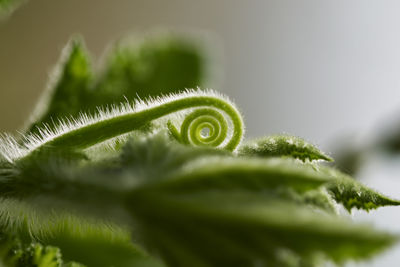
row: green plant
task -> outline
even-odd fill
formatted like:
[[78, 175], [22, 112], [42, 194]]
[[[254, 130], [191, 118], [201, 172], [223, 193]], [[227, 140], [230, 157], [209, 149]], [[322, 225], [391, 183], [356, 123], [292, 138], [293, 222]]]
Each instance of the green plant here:
[[[86, 50], [79, 38], [71, 41], [65, 50], [55, 78], [23, 135], [18, 138], [5, 135], [0, 142], [0, 257], [5, 266], [195, 266], [323, 266], [326, 261], [339, 264], [349, 260], [366, 259], [397, 241], [397, 237], [364, 224], [355, 224], [338, 211], [340, 204], [350, 212], [352, 208], [368, 210], [400, 203], [382, 195], [323, 163], [332, 159], [314, 146], [297, 137], [285, 135], [273, 136], [242, 142], [244, 127], [240, 113], [233, 103], [220, 94], [209, 90], [183, 90], [201, 83], [203, 71], [202, 56], [186, 42], [169, 37], [165, 39], [148, 39], [135, 46], [117, 46], [100, 74], [93, 73]], [[151, 98], [139, 100], [148, 93]]]

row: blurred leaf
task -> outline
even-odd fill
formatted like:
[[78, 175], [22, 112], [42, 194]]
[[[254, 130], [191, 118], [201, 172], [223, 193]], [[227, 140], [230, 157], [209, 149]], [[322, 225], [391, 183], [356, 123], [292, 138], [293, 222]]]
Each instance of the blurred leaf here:
[[173, 139], [169, 137], [167, 132], [163, 131], [153, 135], [146, 135], [136, 136], [128, 141], [123, 147], [119, 159], [121, 169], [128, 170], [132, 174], [143, 179], [147, 183], [164, 177], [175, 171], [190, 162], [199, 158], [202, 158], [214, 156], [227, 156], [230, 154], [226, 151], [203, 147], [193, 147], [180, 144]]
[[322, 152], [315, 146], [298, 137], [286, 135], [276, 135], [252, 140], [242, 145], [239, 149], [239, 154], [242, 155], [264, 157], [280, 157], [284, 156], [291, 157], [299, 159], [303, 161], [308, 160], [310, 161], [317, 160], [333, 161], [334, 160]]
[[[89, 266], [114, 266], [118, 267], [131, 266], [162, 267], [163, 265], [156, 260], [150, 257], [140, 249], [132, 243], [129, 232], [110, 223], [93, 222], [67, 214], [57, 214], [46, 212], [31, 205], [16, 200], [2, 199], [0, 205], [0, 226], [3, 232], [12, 234], [18, 237], [22, 245], [39, 242], [47, 246], [54, 246], [59, 247], [64, 258], [69, 261], [74, 260], [85, 264]], [[35, 253], [31, 253], [26, 255], [31, 262], [32, 258], [42, 254], [44, 248], [34, 248]], [[58, 250], [45, 248], [49, 251], [50, 255], [59, 254]], [[39, 256], [38, 260], [48, 260], [48, 257], [43, 258]]]
[[283, 159], [275, 158], [267, 160], [223, 157], [207, 157], [191, 163], [182, 167], [165, 179], [151, 186], [165, 190], [180, 191], [187, 192], [203, 190], [209, 188], [213, 188], [213, 190], [243, 190], [258, 191], [268, 189], [283, 187], [293, 188], [297, 190], [304, 191], [316, 188], [331, 180], [331, 176], [317, 172], [310, 166], [298, 163], [290, 159]]
[[[151, 249], [156, 250], [170, 266], [253, 266], [257, 264], [261, 266], [300, 266], [302, 260], [313, 262], [314, 258], [321, 254], [328, 259], [338, 263], [351, 259], [365, 259], [395, 242], [395, 238], [364, 225], [355, 225], [347, 221], [334, 216], [323, 215], [298, 206], [279, 201], [273, 201], [253, 195], [206, 193], [178, 195], [146, 192], [139, 194], [133, 194], [129, 203], [131, 210], [139, 222], [143, 242]], [[295, 260], [287, 263], [288, 257], [278, 257], [285, 252]]]
[[167, 137], [165, 131], [151, 136], [146, 135], [138, 136], [126, 143], [122, 150], [119, 160], [119, 164], [114, 165], [114, 179], [118, 178], [118, 169], [126, 175], [130, 175], [132, 180], [137, 178], [136, 187], [140, 186], [145, 189], [160, 190], [177, 194], [192, 192], [216, 191], [221, 192], [263, 192], [274, 198], [289, 200], [299, 204], [306, 204], [330, 212], [336, 213], [335, 203], [331, 196], [325, 189], [319, 187], [326, 183], [333, 182], [335, 178], [329, 173], [318, 172], [314, 165], [304, 164], [288, 159], [271, 158], [267, 159], [257, 159], [244, 157], [236, 158], [224, 151], [207, 148], [184, 146]]
[[[137, 181], [137, 187], [153, 188], [158, 190], [178, 192], [195, 192], [209, 189], [223, 191], [239, 190], [244, 191], [260, 191], [269, 189], [274, 190], [278, 188], [292, 188], [298, 191], [305, 191], [317, 188], [333, 179], [331, 175], [316, 171], [312, 165], [302, 164], [291, 159], [277, 158], [263, 159], [240, 157], [235, 157], [229, 152], [209, 148], [185, 146], [168, 137], [164, 131], [154, 135], [137, 136], [129, 141], [123, 148], [119, 159], [120, 163], [115, 165], [115, 170], [120, 169], [123, 173], [141, 181]], [[118, 173], [114, 171], [115, 180]]]
[[64, 49], [59, 63], [49, 85], [48, 91], [43, 97], [37, 108], [35, 122], [29, 126], [29, 132], [39, 132], [36, 128], [44, 123], [49, 124], [51, 128], [60, 118], [69, 117], [77, 118], [82, 111], [91, 114], [97, 113], [97, 107], [116, 104], [136, 99], [140, 97], [154, 97], [175, 92], [182, 91], [187, 88], [193, 88], [201, 85], [204, 74], [204, 63], [199, 51], [189, 42], [171, 36], [160, 38], [151, 38], [129, 42], [118, 42], [109, 53], [102, 72], [98, 74], [93, 74], [90, 59], [82, 40], [78, 38], [72, 39]]
[[[366, 145], [358, 135], [352, 134], [345, 134], [338, 137], [332, 142], [336, 145], [332, 149], [332, 154], [335, 160], [334, 166], [341, 171], [349, 175], [353, 175], [357, 173], [360, 168], [365, 162], [366, 158], [375, 153], [369, 150]], [[356, 179], [359, 177], [355, 177]]]
[[[255, 263], [277, 266], [317, 266], [321, 256], [339, 263], [348, 259], [362, 259], [370, 256], [393, 243], [394, 238], [365, 226], [357, 225], [327, 214], [332, 211], [332, 200], [320, 187], [327, 184], [328, 190], [334, 190], [341, 180], [338, 172], [315, 164], [305, 164], [292, 159], [235, 157], [230, 153], [181, 145], [170, 139], [163, 132], [156, 135], [144, 134], [127, 143], [122, 150], [121, 156], [108, 160], [107, 165], [99, 162], [76, 165], [68, 165], [64, 153], [59, 159], [61, 165], [49, 165], [39, 157], [37, 162], [28, 169], [20, 169], [31, 181], [30, 191], [39, 188], [44, 195], [52, 194], [52, 203], [62, 198], [81, 206], [91, 203], [93, 209], [100, 208], [106, 215], [108, 207], [102, 203], [109, 202], [117, 209], [115, 198], [120, 198], [129, 193], [127, 205], [134, 217], [133, 229], [153, 255], [159, 255], [171, 266], [251, 266]], [[40, 216], [44, 223], [34, 223], [23, 232], [38, 235], [37, 239], [47, 244], [59, 247], [66, 259], [79, 261], [90, 266], [110, 266], [105, 264], [113, 262], [114, 266], [127, 266], [125, 261], [138, 255], [125, 250], [130, 241], [124, 243], [127, 234], [122, 235], [122, 243], [107, 235], [107, 229], [92, 230], [80, 222], [61, 217], [59, 221]], [[24, 218], [31, 218], [33, 223], [39, 219], [12, 202], [5, 202], [3, 212], [12, 216], [1, 220], [19, 226]], [[139, 256], [137, 266], [158, 266], [156, 261]], [[46, 198], [41, 204], [36, 198], [29, 198], [29, 202], [48, 207], [52, 205]], [[369, 201], [363, 195], [353, 191], [351, 198], [362, 202]], [[290, 188], [301, 189], [302, 194], [286, 195]], [[59, 191], [54, 183], [58, 180], [65, 182]], [[49, 157], [56, 161], [57, 153]], [[335, 197], [340, 203], [344, 200]], [[115, 193], [111, 196], [107, 190]], [[95, 258], [86, 258], [93, 254]]]
[[76, 117], [81, 111], [90, 107], [91, 100], [89, 93], [90, 82], [92, 81], [92, 73], [90, 59], [82, 40], [76, 37], [70, 41], [64, 49], [60, 60], [51, 78], [48, 90], [43, 96], [37, 108], [36, 113], [38, 119], [29, 128], [29, 132], [39, 133], [37, 127], [42, 126], [43, 123], [50, 125], [62, 118], [71, 116]]
[[296, 196], [296, 195], [292, 197], [293, 200], [298, 202], [304, 204], [308, 205], [314, 208], [318, 208], [330, 213], [336, 214], [337, 212], [337, 204], [329, 193], [325, 188], [318, 188], [320, 189], [312, 190], [308, 191], [301, 195]]
[[187, 88], [194, 88], [201, 85], [204, 74], [203, 59], [197, 50], [193, 45], [186, 41], [171, 36], [162, 38], [150, 38], [142, 40], [127, 40], [116, 44], [111, 51], [106, 61], [105, 67], [96, 84], [94, 91], [100, 94], [99, 104], [105, 104], [114, 102], [118, 103], [124, 101], [124, 97], [130, 100], [138, 98], [145, 98], [158, 96], [181, 91]]

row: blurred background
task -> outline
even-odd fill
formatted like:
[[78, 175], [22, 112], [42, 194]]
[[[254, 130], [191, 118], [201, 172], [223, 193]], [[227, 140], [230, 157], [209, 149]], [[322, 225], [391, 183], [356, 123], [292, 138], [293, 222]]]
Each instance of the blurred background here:
[[[324, 150], [331, 153], [344, 144], [364, 144], [375, 138], [384, 122], [400, 113], [400, 1], [385, 1], [345, 0], [333, 1], [305, 0], [301, 1], [275, 0], [218, 0], [187, 1], [179, 0], [117, 0], [113, 1], [99, 0], [31, 0], [18, 9], [9, 19], [0, 22], [0, 132], [15, 132], [24, 125], [46, 85], [50, 71], [58, 59], [62, 48], [73, 34], [79, 33], [83, 37], [96, 65], [110, 42], [127, 35], [139, 36], [153, 32], [169, 30], [178, 33], [195, 42], [205, 51], [207, 66], [206, 79], [202, 85], [221, 91], [230, 96], [240, 107], [245, 117], [248, 138], [277, 133], [290, 133], [304, 138], [318, 145]], [[357, 176], [365, 183], [391, 196], [400, 198], [400, 157], [379, 154], [367, 158]], [[356, 220], [369, 221], [383, 228], [400, 233], [400, 208], [384, 208], [376, 212], [366, 213], [357, 212], [353, 215]], [[369, 263], [349, 266], [395, 266], [400, 260], [400, 248], [397, 247]]]

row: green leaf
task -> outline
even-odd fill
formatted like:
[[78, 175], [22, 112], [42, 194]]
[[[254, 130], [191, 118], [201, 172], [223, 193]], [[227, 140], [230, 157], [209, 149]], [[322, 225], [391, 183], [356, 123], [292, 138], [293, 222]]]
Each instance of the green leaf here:
[[[253, 194], [234, 194], [204, 193], [179, 195], [147, 192], [143, 191], [139, 194], [133, 194], [129, 204], [131, 210], [139, 224], [143, 241], [148, 247], [157, 251], [170, 266], [252, 266], [256, 263], [262, 266], [300, 266], [301, 261], [312, 261], [320, 255], [339, 264], [350, 259], [365, 259], [394, 243], [395, 238], [383, 232], [377, 231], [366, 225], [357, 225], [334, 216], [313, 212], [309, 209], [280, 201], [272, 201], [267, 197], [258, 197]], [[295, 260], [295, 264], [286, 262], [279, 255], [285, 252]]]
[[155, 189], [170, 190], [177, 192], [199, 191], [211, 189], [214, 190], [244, 190], [257, 191], [283, 187], [287, 187], [302, 191], [314, 189], [330, 181], [332, 177], [315, 171], [311, 166], [298, 163], [290, 159], [281, 159], [277, 158], [267, 159], [242, 158], [224, 157], [218, 156], [212, 157], [209, 156], [190, 163], [172, 173], [166, 178], [153, 184], [147, 185]]
[[286, 135], [275, 135], [271, 136], [252, 140], [242, 145], [239, 150], [239, 155], [249, 156], [268, 157], [280, 157], [285, 156], [299, 159], [303, 161], [310, 160], [308, 161], [319, 160], [332, 161], [334, 160], [322, 152], [315, 146], [298, 137]]
[[[139, 231], [134, 225], [135, 234], [143, 235], [148, 248], [155, 248], [168, 263], [174, 266], [180, 266], [193, 261], [193, 266], [216, 264], [247, 265], [249, 261], [261, 261], [274, 266], [297, 266], [314, 264], [320, 241], [327, 242], [337, 242], [337, 248], [326, 248], [328, 258], [338, 262], [350, 258], [362, 258], [390, 244], [388, 235], [382, 235], [387, 239], [379, 241], [359, 240], [361, 232], [349, 232], [350, 237], [339, 236], [333, 238], [340, 230], [332, 226], [345, 224], [343, 232], [352, 227], [349, 222], [339, 222], [337, 217], [330, 217], [326, 214], [335, 212], [334, 204], [323, 188], [332, 193], [338, 190], [342, 195], [332, 194], [335, 200], [346, 205], [360, 203], [362, 208], [370, 208], [370, 202], [381, 206], [383, 197], [356, 183], [333, 169], [288, 158], [275, 158], [237, 157], [232, 153], [208, 148], [184, 146], [176, 142], [164, 132], [154, 135], [142, 132], [123, 147], [121, 156], [97, 162], [79, 158], [72, 154], [70, 160], [67, 151], [59, 151], [44, 158], [36, 156], [23, 164], [16, 164], [15, 176], [2, 177], [2, 193], [11, 196], [15, 191], [18, 197], [23, 197], [24, 189], [28, 196], [27, 200], [40, 206], [60, 208], [88, 207], [92, 212], [100, 206], [103, 217], [107, 217], [110, 210], [119, 210], [126, 202], [125, 196], [130, 195], [128, 206], [141, 227]], [[92, 261], [98, 266], [107, 261], [98, 257], [102, 260], [85, 259], [81, 252], [85, 254], [93, 248], [97, 251], [114, 251], [106, 246], [107, 239], [101, 239], [104, 247], [99, 246], [90, 235], [85, 237], [83, 242], [79, 237], [68, 238], [73, 232], [73, 227], [65, 229], [61, 234], [56, 231], [58, 238], [46, 239], [53, 228], [46, 223], [37, 230], [23, 231], [44, 234], [38, 239], [61, 248], [67, 259], [76, 260], [85, 264]], [[245, 233], [243, 237], [230, 237], [231, 233], [250, 227], [240, 223], [253, 217], [246, 211], [255, 209], [261, 214], [270, 214], [284, 226], [291, 229], [291, 237], [285, 236], [283, 230], [269, 229], [265, 239], [269, 238], [269, 232], [277, 232], [279, 236], [273, 235], [271, 243], [256, 240], [255, 248], [262, 256], [243, 250], [243, 244], [247, 244], [247, 237], [255, 238], [256, 233]], [[224, 225], [233, 225], [227, 236], [214, 235], [221, 229], [213, 227], [215, 216], [206, 220], [206, 226], [192, 229], [207, 207], [211, 207], [211, 214], [237, 211], [243, 217], [224, 220]], [[323, 231], [324, 237], [317, 236], [315, 243], [304, 253], [295, 243], [305, 239], [301, 226], [285, 226], [285, 220], [296, 222], [303, 219], [309, 217], [308, 224], [317, 232]], [[211, 245], [208, 241], [226, 246], [225, 256], [203, 255], [203, 248]], [[199, 248], [186, 245], [186, 238], [193, 240], [200, 238], [203, 243]], [[15, 219], [19, 217], [7, 210], [22, 210], [8, 202], [3, 209]], [[366, 254], [361, 254], [348, 239], [364, 242], [367, 248], [358, 248]], [[181, 228], [181, 224], [193, 225], [183, 232], [184, 237], [175, 236]], [[234, 263], [225, 258], [230, 254], [239, 256]], [[66, 223], [64, 218], [61, 225], [83, 225], [74, 221]], [[123, 255], [111, 259], [115, 264], [123, 260]], [[340, 191], [343, 181], [347, 181], [346, 192]], [[285, 258], [290, 258], [298, 265], [288, 265]], [[174, 209], [166, 220], [164, 210]], [[23, 184], [9, 188], [14, 183], [22, 180]], [[334, 233], [328, 233], [324, 227], [335, 229]], [[289, 218], [282, 216], [287, 212], [294, 216]], [[273, 220], [263, 215], [259, 220]], [[29, 208], [19, 214], [29, 214]], [[321, 221], [316, 218], [321, 216], [328, 219]], [[275, 240], [286, 240], [284, 245]], [[125, 251], [114, 245], [118, 252]], [[370, 233], [371, 228], [361, 228]], [[88, 235], [91, 230], [81, 230]], [[115, 214], [109, 218], [118, 219]], [[110, 255], [119, 255], [117, 251]], [[181, 214], [181, 204], [184, 209]], [[65, 205], [67, 201], [71, 206]]]
[[[137, 136], [127, 142], [123, 148], [119, 159], [115, 161], [113, 167], [114, 179], [118, 180], [118, 175], [131, 176], [132, 180], [137, 179], [135, 188], [141, 191], [141, 187], [178, 192], [193, 192], [211, 189], [223, 191], [229, 190], [254, 191], [282, 188], [293, 188], [300, 191], [315, 189], [324, 184], [331, 181], [332, 176], [316, 171], [314, 166], [300, 163], [290, 159], [273, 158], [269, 159], [245, 158], [238, 158], [226, 151], [208, 148], [184, 146], [169, 138], [165, 132], [161, 130], [158, 134]], [[120, 173], [115, 171], [119, 169]]]
[[79, 38], [72, 38], [63, 50], [61, 57], [57, 66], [49, 83], [47, 91], [42, 97], [37, 108], [35, 122], [29, 128], [29, 132], [35, 133], [39, 133], [37, 127], [41, 127], [43, 124], [47, 124], [51, 127], [59, 119], [65, 117], [76, 117], [81, 111], [86, 109], [91, 106], [90, 104], [92, 100], [89, 90], [90, 84], [93, 78], [90, 59], [82, 40]]
[[336, 179], [327, 185], [328, 192], [330, 191], [334, 199], [339, 203], [340, 203], [350, 212], [352, 208], [362, 209], [367, 211], [381, 207], [388, 206], [396, 206], [400, 205], [400, 200], [395, 200], [383, 195], [353, 179], [345, 174], [333, 169], [324, 169], [323, 171], [332, 175]]

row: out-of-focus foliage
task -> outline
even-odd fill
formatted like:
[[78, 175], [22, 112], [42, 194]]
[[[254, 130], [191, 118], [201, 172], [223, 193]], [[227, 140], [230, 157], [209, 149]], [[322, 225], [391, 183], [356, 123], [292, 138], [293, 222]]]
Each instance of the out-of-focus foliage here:
[[[161, 267], [162, 265], [147, 255], [140, 249], [132, 244], [132, 242], [129, 231], [125, 230], [110, 223], [99, 223], [67, 214], [53, 214], [43, 211], [39, 208], [29, 204], [11, 199], [1, 199], [0, 206], [0, 227], [4, 234], [2, 246], [4, 251], [4, 255], [9, 262], [17, 262], [17, 266], [29, 266], [27, 265], [18, 265], [21, 261], [25, 263], [32, 250], [31, 244], [36, 244], [40, 243], [57, 247], [57, 249], [53, 248], [46, 249], [54, 254], [54, 261], [62, 263], [60, 249], [65, 260], [73, 260], [83, 263], [88, 266], [132, 266], [132, 265]], [[18, 253], [12, 250], [17, 245], [18, 247]], [[38, 266], [48, 267], [53, 265], [43, 264]], [[52, 207], [49, 203], [48, 208]]]
[[203, 66], [204, 62], [202, 57], [196, 49], [189, 43], [183, 40], [170, 37], [162, 39], [150, 39], [144, 40], [132, 46], [129, 42], [122, 42], [115, 45], [106, 59], [106, 67], [102, 72], [95, 84], [94, 89], [99, 99], [97, 103], [92, 103], [98, 105], [109, 104], [111, 100], [116, 103], [123, 101], [123, 96], [129, 99], [155, 97], [184, 90], [186, 88], [193, 88], [201, 85], [204, 72]]
[[[284, 135], [252, 140], [240, 146], [244, 127], [239, 113], [233, 103], [215, 92], [197, 90], [165, 97], [144, 103], [136, 102], [135, 107], [125, 105], [108, 111], [95, 110], [96, 105], [110, 105], [123, 101], [123, 93], [129, 100], [138, 97], [153, 96], [199, 85], [202, 72], [201, 58], [195, 49], [174, 39], [152, 39], [130, 47], [120, 44], [110, 54], [100, 75], [94, 72], [81, 41], [72, 41], [64, 52], [58, 75], [42, 103], [42, 114], [31, 128], [31, 134], [17, 140], [7, 136], [0, 141], [0, 229], [4, 237], [0, 245], [0, 257], [6, 266], [14, 266], [21, 261], [27, 266], [108, 266], [173, 267], [243, 266], [318, 267], [326, 263], [341, 264], [349, 260], [365, 260], [397, 242], [397, 237], [368, 225], [354, 223], [337, 211], [339, 204], [350, 211], [354, 208], [366, 210], [399, 203], [357, 182], [340, 172], [320, 163], [333, 159], [300, 138]], [[50, 124], [66, 116], [74, 118], [60, 126]], [[180, 131], [187, 130], [186, 142], [175, 126], [184, 125]], [[228, 121], [221, 123], [219, 115]], [[202, 129], [208, 129], [208, 134], [203, 134]], [[190, 123], [184, 120], [195, 117]]]
[[368, 160], [377, 156], [384, 156], [386, 159], [391, 158], [396, 158], [400, 151], [400, 134], [399, 121], [398, 117], [393, 118], [388, 118], [376, 126], [374, 132], [369, 133], [370, 139], [361, 139], [358, 135], [346, 136], [338, 140], [339, 146], [335, 150], [335, 156], [336, 166], [346, 173], [354, 176], [364, 165]]
[[100, 72], [94, 72], [89, 54], [80, 37], [72, 39], [64, 49], [60, 61], [55, 69], [47, 90], [37, 108], [33, 124], [29, 126], [29, 131], [37, 133], [37, 127], [44, 123], [51, 124], [61, 118], [68, 117], [77, 118], [80, 112], [96, 114], [98, 106], [112, 105], [141, 98], [154, 97], [170, 93], [183, 91], [187, 88], [193, 88], [201, 85], [204, 77], [204, 59], [199, 52], [189, 41], [166, 35], [162, 37], [149, 37], [136, 40], [127, 39], [116, 43], [105, 56], [104, 63]]
[[[250, 266], [256, 261], [265, 266], [299, 266], [303, 262], [314, 262], [318, 254], [329, 260], [339, 263], [350, 259], [361, 259], [378, 251], [382, 248], [393, 243], [394, 239], [386, 234], [378, 232], [369, 227], [357, 225], [330, 215], [323, 215], [308, 208], [278, 200], [271, 200], [268, 196], [256, 194], [234, 193], [216, 193], [180, 194], [176, 195], [170, 194], [165, 195], [158, 193], [151, 194], [133, 195], [132, 204], [132, 211], [141, 223], [141, 232], [147, 246], [157, 249], [170, 266]], [[282, 257], [282, 252], [287, 252], [291, 257]]]

